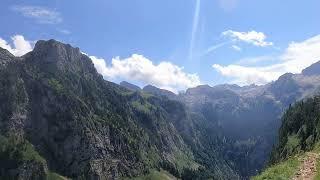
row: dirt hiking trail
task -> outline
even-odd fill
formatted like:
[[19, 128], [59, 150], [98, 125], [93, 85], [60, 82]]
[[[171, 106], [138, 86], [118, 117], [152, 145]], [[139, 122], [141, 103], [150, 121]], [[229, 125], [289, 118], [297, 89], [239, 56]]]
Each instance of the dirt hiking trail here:
[[300, 161], [302, 162], [300, 166], [298, 171], [295, 174], [294, 178], [291, 179], [293, 180], [313, 180], [317, 172], [316, 165], [318, 157], [319, 159], [319, 154], [310, 152], [308, 152], [304, 158]]

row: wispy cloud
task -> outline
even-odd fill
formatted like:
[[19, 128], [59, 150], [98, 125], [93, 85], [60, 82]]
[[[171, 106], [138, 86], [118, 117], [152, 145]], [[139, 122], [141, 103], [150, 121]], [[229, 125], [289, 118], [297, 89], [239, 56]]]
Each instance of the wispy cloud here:
[[235, 45], [230, 46], [235, 50], [238, 51], [242, 51], [242, 50], [239, 46]]
[[71, 34], [71, 31], [70, 31], [66, 29], [56, 29], [61, 33], [67, 35]]
[[[257, 84], [264, 84], [273, 80], [275, 80], [281, 75], [288, 72], [293, 73], [300, 73], [304, 69], [314, 63], [320, 60], [320, 35], [318, 35], [301, 42], [293, 42], [289, 44], [287, 48], [280, 56], [274, 57], [273, 64], [264, 66], [260, 65], [252, 66], [247, 66], [235, 64], [232, 64], [225, 66], [217, 64], [214, 64], [213, 67], [215, 69], [224, 76], [231, 78], [233, 83], [242, 84], [240, 85], [256, 83]], [[262, 58], [257, 58], [256, 62], [267, 60], [269, 57]], [[255, 61], [252, 58], [251, 61]]]
[[0, 37], [0, 47], [6, 49], [11, 53], [16, 56], [21, 56], [27, 53], [28, 52], [32, 51], [33, 47], [32, 49], [31, 41], [26, 40], [22, 35], [15, 35], [11, 37], [11, 38], [13, 45], [13, 46], [11, 45], [5, 40]]
[[45, 7], [37, 6], [26, 6], [16, 5], [18, 6], [14, 6], [11, 8], [12, 10], [21, 14], [25, 17], [34, 19], [37, 23], [46, 24], [57, 24], [62, 22], [63, 20], [60, 13], [58, 11], [50, 9]]
[[263, 47], [268, 46], [272, 46], [273, 44], [274, 43], [265, 41], [267, 37], [263, 32], [250, 31], [248, 32], [239, 32], [231, 30], [226, 30], [228, 31], [225, 31], [221, 34], [224, 36], [231, 38], [232, 40], [245, 42], [253, 45]]
[[250, 66], [254, 65], [252, 66], [259, 64], [264, 64], [268, 63], [266, 64], [276, 63], [279, 58], [277, 56], [273, 55], [265, 55], [263, 56], [249, 57], [243, 58], [237, 61], [235, 64], [245, 66]]
[[196, 0], [196, 2], [194, 14], [192, 28], [191, 38], [190, 42], [189, 53], [189, 59], [190, 61], [193, 57], [193, 53], [195, 41], [196, 35], [198, 28], [200, 15], [201, 1], [202, 0]]
[[228, 42], [223, 42], [219, 44], [216, 44], [212, 46], [207, 48], [205, 51], [200, 54], [200, 57], [203, 56], [207, 55], [224, 46], [228, 44], [232, 43], [232, 41], [226, 41]]
[[119, 79], [124, 80], [135, 81], [139, 82], [143, 84], [151, 84], [161, 88], [170, 90], [174, 92], [178, 92], [179, 90], [183, 90], [187, 88], [196, 86], [200, 84], [200, 77], [196, 74], [190, 74], [185, 72], [183, 68], [171, 63], [171, 62], [164, 61], [156, 65], [149, 59], [141, 55], [133, 54], [132, 56], [124, 59], [116, 58], [112, 59], [112, 62], [110, 66], [107, 65], [105, 60], [94, 56], [90, 56], [98, 72], [103, 75], [106, 79], [110, 80]]

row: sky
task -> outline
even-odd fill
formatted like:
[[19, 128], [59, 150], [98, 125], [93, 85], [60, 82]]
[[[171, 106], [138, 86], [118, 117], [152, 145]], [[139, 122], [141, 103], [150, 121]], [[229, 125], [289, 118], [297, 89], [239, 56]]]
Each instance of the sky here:
[[98, 72], [102, 74], [106, 80], [112, 81], [117, 83], [124, 80], [142, 86], [149, 84], [176, 92], [202, 84], [215, 85], [225, 83], [237, 84], [242, 86], [253, 84], [261, 85], [275, 80], [281, 75], [288, 72], [297, 73], [320, 59], [320, 0], [307, 0], [303, 1], [293, 0], [166, 0], [157, 1], [143, 0], [85, 0], [81, 1], [71, 0], [66, 1], [60, 0], [27, 0], [1, 0], [0, 20], [2, 24], [0, 30], [0, 47], [7, 49], [16, 56], [21, 56], [32, 50], [36, 41], [42, 39], [55, 39], [80, 48], [82, 52], [91, 58]]

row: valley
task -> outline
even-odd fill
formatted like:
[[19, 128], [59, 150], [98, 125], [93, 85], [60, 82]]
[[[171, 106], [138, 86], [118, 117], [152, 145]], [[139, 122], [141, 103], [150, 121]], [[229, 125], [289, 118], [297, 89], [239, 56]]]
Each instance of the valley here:
[[[288, 159], [292, 155], [313, 150], [318, 140], [318, 95], [320, 84], [320, 62], [307, 68], [300, 74], [285, 73], [277, 80], [262, 86], [251, 85], [243, 86], [224, 84], [215, 86], [201, 85], [178, 94], [150, 85], [141, 88], [128, 82], [118, 84], [105, 80], [97, 71], [90, 58], [84, 54], [79, 49], [55, 40], [39, 40], [33, 50], [21, 57], [16, 57], [6, 50], [0, 48], [0, 122], [1, 144], [0, 151], [1, 177], [23, 179], [44, 179], [54, 172], [59, 177], [78, 179], [112, 179], [162, 176], [183, 179], [247, 179], [260, 173], [266, 167]], [[297, 121], [301, 117], [306, 117], [305, 121]], [[290, 165], [297, 165], [296, 160]], [[305, 111], [299, 112], [306, 106]]]

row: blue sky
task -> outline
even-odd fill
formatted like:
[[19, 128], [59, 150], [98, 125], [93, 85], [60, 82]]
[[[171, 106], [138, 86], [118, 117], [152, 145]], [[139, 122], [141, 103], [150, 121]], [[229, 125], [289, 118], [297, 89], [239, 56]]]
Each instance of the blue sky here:
[[315, 62], [320, 59], [320, 28], [319, 13], [320, 1], [316, 0], [297, 1], [287, 0], [182, 0], [163, 0], [159, 1], [141, 0], [102, 0], [80, 1], [70, 0], [66, 1], [58, 0], [47, 1], [39, 0], [18, 1], [8, 0], [1, 0], [0, 19], [3, 24], [0, 29], [0, 46], [11, 48], [12, 52], [17, 52], [21, 49], [25, 48], [18, 56], [29, 50], [28, 45], [17, 47], [13, 43], [18, 44], [17, 35], [21, 35], [19, 42], [33, 45], [35, 40], [44, 39], [56, 39], [77, 46], [85, 53], [91, 56], [98, 70], [109, 80], [117, 82], [123, 80], [133, 82], [139, 85], [152, 84], [175, 91], [202, 84], [236, 83], [241, 85], [252, 84], [264, 84], [275, 79], [280, 75], [286, 72], [298, 73], [303, 68]]

